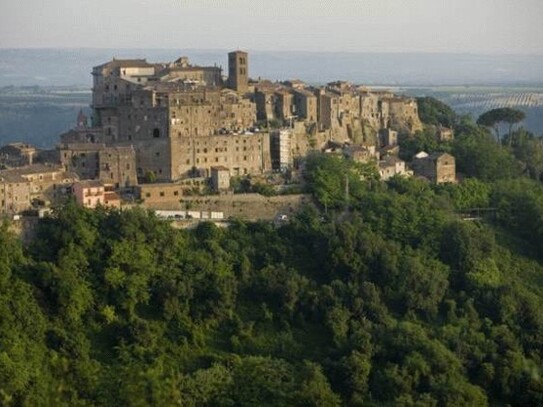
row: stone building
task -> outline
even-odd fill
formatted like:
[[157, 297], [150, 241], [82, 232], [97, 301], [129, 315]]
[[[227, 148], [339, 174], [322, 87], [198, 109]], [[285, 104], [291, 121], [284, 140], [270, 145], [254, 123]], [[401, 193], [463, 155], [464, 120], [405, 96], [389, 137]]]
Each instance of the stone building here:
[[437, 152], [426, 156], [422, 155], [420, 157], [422, 158], [416, 158], [412, 161], [411, 165], [416, 175], [424, 177], [436, 184], [447, 183], [452, 183], [456, 182], [455, 158], [450, 154], [441, 152]]
[[[62, 135], [59, 150], [64, 169], [76, 171], [81, 178], [98, 179], [117, 188], [136, 185], [136, 177], [140, 181], [177, 182], [190, 177], [211, 176], [212, 167], [220, 166], [228, 168], [230, 176], [256, 174], [262, 174], [272, 169], [272, 140], [269, 133], [254, 130], [273, 119], [292, 131], [288, 161], [285, 154], [274, 160], [276, 169], [292, 165], [293, 157], [302, 155], [310, 149], [320, 148], [329, 140], [368, 144], [368, 125], [376, 135], [379, 129], [415, 131], [419, 124], [415, 100], [355, 86], [347, 82], [332, 82], [321, 88], [315, 88], [296, 80], [274, 83], [263, 80], [249, 82], [249, 61], [247, 52], [235, 51], [228, 54], [228, 80], [223, 82], [221, 66], [202, 67], [191, 65], [185, 56], [170, 63], [150, 63], [143, 59], [122, 60], [116, 59], [93, 68], [92, 125], [81, 116], [75, 129]], [[130, 146], [134, 149], [135, 164], [129, 163]]]
[[107, 146], [101, 143], [63, 143], [58, 146], [61, 163], [65, 170], [76, 173], [80, 179], [97, 180], [101, 180], [104, 184], [114, 186], [114, 188], [128, 188], [138, 184], [136, 169], [136, 154], [134, 148], [131, 144]]
[[283, 171], [292, 167], [293, 161], [291, 145], [292, 133], [287, 130], [273, 130], [270, 135], [270, 149], [272, 169], [276, 171]]
[[131, 144], [126, 146], [115, 146], [107, 147], [98, 151], [98, 179], [108, 185], [113, 185], [114, 189], [123, 188], [129, 188], [138, 184], [136, 169], [136, 161], [135, 150]]
[[11, 143], [0, 148], [0, 168], [18, 167], [33, 164], [34, 158], [37, 153], [37, 149], [33, 146], [28, 144], [22, 143]]
[[398, 144], [398, 132], [393, 130], [389, 128], [384, 128], [386, 129], [381, 129], [379, 132], [379, 139], [380, 147], [394, 146]]
[[339, 126], [339, 96], [335, 94], [324, 89], [320, 89], [316, 91], [317, 93], [317, 103], [318, 101], [317, 113], [319, 128], [322, 130], [328, 130], [334, 127]]
[[255, 86], [255, 90], [253, 95], [253, 99], [256, 107], [256, 119], [259, 121], [270, 121], [279, 117], [277, 113], [282, 109], [278, 105], [278, 99], [279, 93], [285, 89], [282, 85], [268, 81], [259, 81]]
[[27, 165], [28, 166], [0, 171], [0, 213], [7, 214], [15, 214], [30, 209], [35, 206], [45, 206], [62, 201], [70, 193], [72, 183], [78, 179], [77, 175], [73, 173], [67, 172], [60, 166], [51, 166], [40, 164]]
[[248, 59], [248, 54], [245, 52], [237, 50], [239, 51], [233, 51], [228, 54], [228, 65], [229, 69], [228, 82], [230, 88], [240, 93], [244, 93], [248, 91], [249, 66]]
[[311, 92], [307, 90], [303, 89], [294, 89], [294, 111], [298, 119], [301, 120], [311, 122], [317, 122], [317, 97]]
[[203, 137], [182, 138], [174, 140], [172, 150], [173, 154], [171, 160], [173, 179], [180, 179], [185, 178], [191, 174], [196, 174], [209, 177], [211, 167], [220, 165], [229, 168], [231, 176], [255, 174], [260, 174], [271, 170], [271, 161], [269, 139], [269, 133], [257, 133], [255, 134], [242, 134], [218, 135]]
[[454, 130], [452, 129], [441, 126], [436, 127], [436, 139], [441, 142], [448, 141], [450, 141], [454, 139]]
[[87, 208], [95, 208], [100, 205], [105, 205], [105, 189], [104, 185], [101, 181], [97, 180], [84, 180], [73, 183], [73, 194], [78, 204]]
[[379, 161], [379, 153], [374, 146], [348, 145], [343, 147], [342, 151], [345, 157], [350, 160], [361, 163], [367, 163], [372, 160]]
[[141, 184], [136, 189], [136, 194], [144, 203], [146, 207], [176, 209], [180, 209], [182, 205], [180, 201], [187, 186], [180, 183], [154, 183], [150, 184]]
[[389, 156], [378, 162], [378, 167], [380, 176], [383, 181], [385, 181], [396, 175], [407, 176], [411, 176], [413, 173], [407, 169], [404, 161], [394, 156]]
[[76, 127], [60, 135], [60, 143], [104, 143], [104, 133], [102, 127], [90, 127], [88, 123], [88, 119], [83, 113], [81, 109], [77, 117]]
[[[263, 134], [252, 134], [246, 129], [253, 128], [256, 117], [256, 108], [254, 103], [229, 90], [184, 84], [156, 84], [134, 92], [132, 104], [119, 107], [119, 130], [118, 142], [129, 143], [133, 145], [136, 151], [137, 173], [140, 178], [147, 172], [153, 172], [157, 179], [163, 181], [175, 181], [201, 169], [208, 174], [212, 165], [227, 165], [235, 172], [249, 173], [256, 171], [260, 173], [266, 169], [265, 161], [262, 157], [262, 139], [267, 137]], [[244, 150], [252, 154], [240, 154]]]
[[0, 214], [7, 215], [13, 215], [31, 208], [30, 194], [31, 188], [31, 183], [19, 175], [11, 173], [0, 173]]
[[416, 100], [412, 98], [394, 96], [396, 97], [387, 98], [382, 101], [388, 105], [388, 117], [383, 118], [387, 122], [387, 126], [400, 131], [406, 131], [410, 133], [413, 133], [422, 129], [422, 124], [418, 115], [418, 108]]
[[294, 95], [286, 89], [279, 89], [274, 93], [275, 99], [275, 117], [276, 117], [286, 123], [294, 119], [295, 118], [295, 114]]
[[36, 164], [15, 170], [21, 177], [30, 182], [30, 200], [32, 204], [42, 206], [48, 206], [51, 204], [61, 202], [65, 197], [69, 195], [73, 182], [78, 181], [78, 176], [74, 173], [66, 170], [59, 165], [52, 166], [40, 164]]
[[211, 181], [212, 189], [217, 192], [227, 191], [230, 187], [230, 173], [229, 169], [223, 166], [215, 166], [211, 168]]
[[185, 82], [215, 87], [223, 85], [222, 76], [222, 68], [215, 66], [203, 67], [191, 65], [187, 57], [180, 57], [175, 61], [162, 67], [158, 67], [156, 76], [158, 81], [163, 82]]

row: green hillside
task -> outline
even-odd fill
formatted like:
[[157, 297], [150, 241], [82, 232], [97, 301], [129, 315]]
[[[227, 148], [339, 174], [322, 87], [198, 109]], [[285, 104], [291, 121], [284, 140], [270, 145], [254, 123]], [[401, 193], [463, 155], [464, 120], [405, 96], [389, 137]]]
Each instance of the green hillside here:
[[[177, 230], [144, 211], [88, 211], [70, 203], [40, 223], [37, 239], [26, 249], [3, 228], [0, 239], [0, 404], [7, 406], [342, 406], [481, 406], [488, 405], [543, 406], [543, 187], [539, 179], [540, 140], [524, 132], [513, 133], [499, 146], [488, 130], [453, 117], [457, 138], [447, 144], [431, 143], [425, 132], [401, 141], [404, 147], [452, 151], [465, 181], [457, 185], [433, 186], [416, 179], [394, 178], [387, 183], [378, 182], [372, 169], [318, 153], [307, 159], [307, 187], [316, 199], [286, 226], [233, 221], [230, 227], [222, 230], [207, 222], [190, 231]], [[440, 105], [428, 104], [426, 112], [433, 117], [447, 116]], [[472, 208], [488, 208], [474, 220], [464, 220]], [[349, 194], [345, 194], [345, 179], [349, 179]]]

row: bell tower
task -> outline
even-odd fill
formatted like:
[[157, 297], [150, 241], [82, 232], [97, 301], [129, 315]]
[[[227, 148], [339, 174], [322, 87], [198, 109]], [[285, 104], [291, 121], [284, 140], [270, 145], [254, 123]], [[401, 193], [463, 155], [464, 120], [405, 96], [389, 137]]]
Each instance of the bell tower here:
[[228, 66], [229, 70], [228, 81], [228, 87], [238, 92], [243, 93], [247, 92], [248, 88], [248, 53], [239, 50], [228, 53]]

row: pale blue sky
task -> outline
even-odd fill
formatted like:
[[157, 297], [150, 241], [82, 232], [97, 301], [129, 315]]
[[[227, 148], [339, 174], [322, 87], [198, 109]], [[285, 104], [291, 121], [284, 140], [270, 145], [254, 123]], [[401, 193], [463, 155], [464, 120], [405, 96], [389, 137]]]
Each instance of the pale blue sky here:
[[164, 48], [275, 50], [341, 51], [512, 53], [543, 54], [543, 0], [264, 0], [0, 0], [0, 48], [37, 47]]

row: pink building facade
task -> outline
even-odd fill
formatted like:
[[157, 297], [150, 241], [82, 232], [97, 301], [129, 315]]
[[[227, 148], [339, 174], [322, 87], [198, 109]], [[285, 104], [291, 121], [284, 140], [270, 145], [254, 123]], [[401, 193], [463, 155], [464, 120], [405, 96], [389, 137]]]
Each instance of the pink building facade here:
[[95, 208], [99, 205], [105, 205], [105, 189], [104, 185], [101, 181], [91, 180], [83, 181], [77, 182], [73, 184], [73, 193], [75, 197], [77, 203], [87, 208]]

